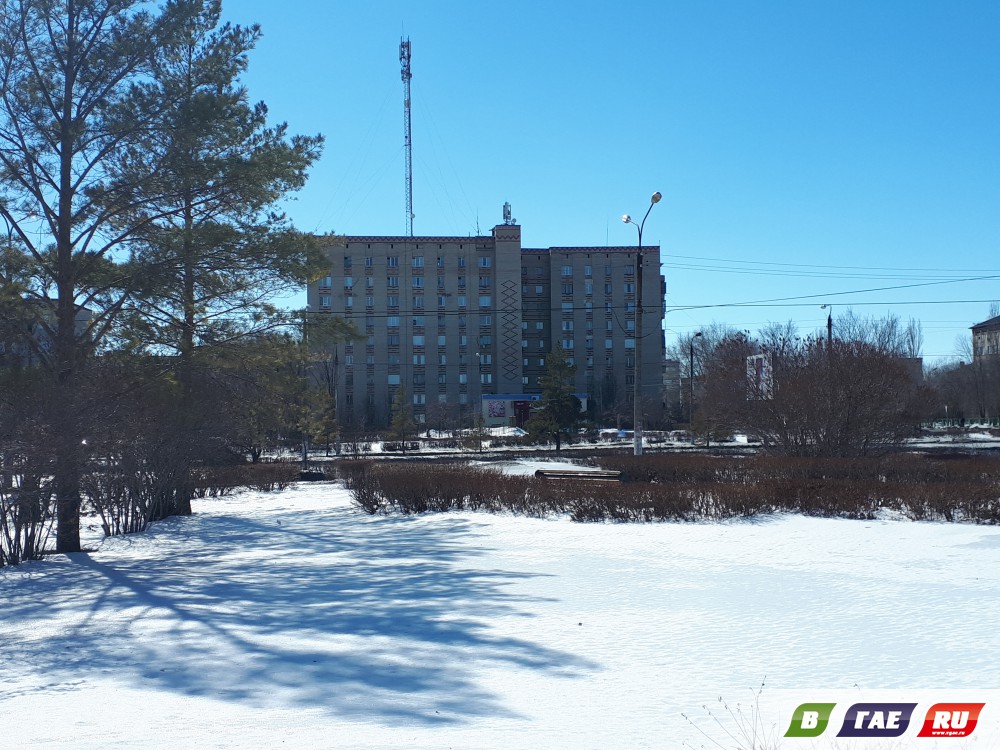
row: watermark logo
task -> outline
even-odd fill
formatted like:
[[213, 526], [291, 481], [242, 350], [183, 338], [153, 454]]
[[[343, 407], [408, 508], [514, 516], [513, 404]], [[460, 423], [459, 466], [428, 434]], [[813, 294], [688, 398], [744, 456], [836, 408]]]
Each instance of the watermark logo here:
[[928, 711], [918, 737], [966, 737], [973, 733], [985, 703], [939, 703], [932, 706]]
[[784, 736], [804, 738], [818, 737], [825, 731], [829, 723], [830, 716], [836, 704], [832, 703], [805, 703], [798, 706], [794, 711], [789, 728]]
[[847, 710], [841, 729], [837, 735], [839, 737], [877, 738], [892, 738], [902, 736], [907, 730], [913, 710], [916, 708], [917, 703], [856, 703]]

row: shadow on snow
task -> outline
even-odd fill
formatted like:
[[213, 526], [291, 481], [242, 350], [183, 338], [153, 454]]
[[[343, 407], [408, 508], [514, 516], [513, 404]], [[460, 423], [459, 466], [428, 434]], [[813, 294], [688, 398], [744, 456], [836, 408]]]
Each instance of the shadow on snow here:
[[111, 540], [112, 553], [76, 554], [23, 567], [25, 576], [7, 575], [10, 590], [3, 608], [5, 667], [49, 681], [49, 685], [20, 690], [72, 689], [77, 682], [106, 677], [183, 694], [272, 706], [312, 707], [363, 720], [438, 723], [458, 722], [478, 716], [513, 716], [490, 689], [483, 675], [494, 669], [519, 668], [570, 677], [600, 668], [592, 662], [503, 633], [490, 625], [495, 616], [528, 615], [518, 605], [529, 601], [506, 591], [529, 574], [462, 567], [463, 560], [476, 555], [480, 524], [458, 517], [367, 517], [342, 506], [319, 511], [279, 510], [240, 517], [201, 515], [159, 523], [144, 536]]

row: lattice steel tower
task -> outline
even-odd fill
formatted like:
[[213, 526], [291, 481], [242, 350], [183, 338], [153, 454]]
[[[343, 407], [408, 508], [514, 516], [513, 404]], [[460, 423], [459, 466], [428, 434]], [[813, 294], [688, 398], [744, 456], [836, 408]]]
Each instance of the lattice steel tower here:
[[406, 235], [413, 237], [413, 218], [414, 220], [412, 193], [412, 146], [411, 123], [411, 87], [410, 83], [412, 75], [410, 66], [411, 54], [411, 47], [409, 39], [401, 40], [399, 55], [401, 66], [401, 75], [404, 86], [404, 136], [405, 170]]

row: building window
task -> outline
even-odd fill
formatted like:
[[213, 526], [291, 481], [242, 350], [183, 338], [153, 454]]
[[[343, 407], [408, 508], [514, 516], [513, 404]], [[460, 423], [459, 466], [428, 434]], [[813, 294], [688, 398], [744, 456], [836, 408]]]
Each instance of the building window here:
[[439, 373], [437, 381], [439, 385], [446, 385], [447, 383], [447, 377], [445, 373]]
[[468, 380], [468, 376], [467, 373], [459, 373], [458, 380], [459, 384], [467, 384]]
[[573, 311], [574, 307], [572, 302], [563, 302], [561, 305], [561, 309], [563, 313], [570, 313]]
[[424, 295], [414, 295], [412, 299], [413, 299], [413, 308], [420, 309], [424, 308]]
[[439, 335], [437, 338], [437, 343], [439, 347], [443, 347], [446, 346], [446, 336], [444, 335]]
[[374, 306], [374, 296], [370, 295], [366, 295], [366, 307], [371, 308], [375, 307]]
[[629, 320], [625, 321], [625, 329], [628, 331], [634, 331], [635, 329], [635, 321], [633, 320]]
[[[414, 373], [412, 377], [412, 381], [414, 385], [424, 385], [426, 382], [426, 377], [424, 373]], [[415, 361], [414, 364], [422, 364], [424, 363], [419, 363]], [[414, 358], [416, 361], [416, 354]]]
[[573, 295], [573, 283], [563, 283], [561, 286], [561, 291], [563, 295]]
[[399, 260], [398, 256], [387, 256], [387, 266], [391, 268], [395, 268], [399, 266]]
[[399, 276], [387, 276], [387, 288], [399, 288]]
[[446, 301], [447, 303], [446, 296], [444, 295], [438, 295], [437, 299], [437, 303], [438, 307], [446, 307]]
[[573, 274], [572, 271], [572, 266], [568, 265], [563, 265], [561, 268], [561, 277], [566, 278], [571, 278]]
[[467, 307], [466, 306], [467, 299], [465, 295], [459, 295], [458, 298], [458, 307], [461, 308]]
[[411, 286], [414, 288], [424, 288], [424, 277], [420, 276], [414, 276], [411, 280]]
[[480, 364], [485, 365], [492, 365], [492, 355], [487, 353], [479, 354]]
[[353, 307], [353, 297], [349, 296], [345, 298], [345, 308], [349, 309]]
[[631, 282], [626, 282], [624, 285], [624, 290], [626, 294], [635, 294], [635, 283]]
[[479, 295], [479, 306], [482, 307], [487, 307], [487, 308], [491, 306], [492, 300], [491, 295]]
[[447, 364], [447, 356], [444, 354], [439, 354], [438, 357], [438, 364], [439, 366], [443, 366]]
[[445, 288], [445, 277], [441, 276], [437, 276], [437, 287], [440, 291], [441, 290]]
[[491, 384], [493, 380], [492, 373], [480, 373], [480, 380], [481, 384], [486, 385]]
[[492, 315], [480, 315], [480, 326], [492, 326]]
[[458, 258], [458, 267], [461, 268], [465, 268], [466, 266], [466, 260], [464, 256], [462, 256]]
[[388, 380], [387, 378], [388, 385], [392, 386], [396, 386], [400, 385], [400, 376], [397, 372], [392, 374], [388, 374]]
[[478, 340], [479, 346], [483, 347], [492, 346], [492, 337], [489, 335], [481, 335]]
[[605, 339], [605, 349], [608, 350], [612, 350], [613, 348], [613, 339], [609, 338]]
[[536, 285], [535, 288], [535, 293], [541, 296], [544, 292], [544, 287], [541, 285]]
[[344, 280], [344, 286], [347, 290], [353, 289], [353, 277], [349, 276], [345, 276], [343, 282]]
[[365, 260], [365, 267], [368, 268], [372, 268], [373, 266], [373, 257], [366, 257]]
[[425, 336], [421, 335], [413, 335], [412, 340], [413, 346], [425, 346]]
[[535, 326], [536, 330], [540, 331], [544, 330], [544, 322], [542, 321], [536, 321], [536, 322]]
[[386, 297], [387, 303], [387, 307], [399, 307], [399, 297], [396, 295], [389, 295]]
[[400, 324], [400, 316], [391, 315], [387, 317], [387, 327], [398, 327]]
[[320, 282], [319, 286], [322, 288], [332, 288], [332, 276], [327, 275], [323, 277]]
[[424, 256], [412, 256], [412, 268], [424, 268]]
[[422, 393], [414, 393], [413, 396], [413, 405], [424, 405], [426, 402], [426, 395]]
[[562, 348], [565, 350], [573, 350], [575, 346], [575, 342], [574, 339], [562, 339]]
[[574, 322], [571, 320], [562, 321], [562, 331], [574, 331]]
[[319, 299], [321, 308], [331, 308], [331, 295], [320, 295]]
[[[387, 344], [390, 346], [399, 346], [400, 342], [400, 334], [387, 334]], [[374, 343], [374, 335], [368, 338]]]
[[491, 258], [487, 256], [483, 256], [479, 258], [479, 268], [490, 268], [492, 264]]
[[590, 277], [593, 275], [592, 272], [592, 266], [590, 265], [585, 265], [584, 269], [584, 273], [585, 277]]
[[424, 327], [425, 323], [425, 316], [421, 315], [414, 315], [412, 319], [412, 325], [416, 327]]
[[437, 267], [440, 268], [444, 268], [445, 266], [445, 260], [443, 257], [439, 256], [438, 258], [437, 256]]
[[627, 338], [624, 343], [625, 349], [635, 349], [635, 338]]

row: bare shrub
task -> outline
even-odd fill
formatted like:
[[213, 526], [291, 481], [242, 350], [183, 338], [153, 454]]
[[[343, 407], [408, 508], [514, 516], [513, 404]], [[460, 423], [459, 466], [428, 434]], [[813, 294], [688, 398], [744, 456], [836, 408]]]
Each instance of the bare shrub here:
[[4, 474], [4, 481], [0, 483], [0, 567], [19, 564], [25, 561], [40, 558], [45, 550], [47, 541], [53, 527], [54, 513], [53, 492], [48, 480], [29, 473], [22, 473], [15, 476]]
[[354, 470], [347, 482], [359, 507], [370, 513], [412, 513], [469, 510], [537, 515], [568, 513], [573, 520], [633, 522], [714, 520], [751, 517], [776, 511], [828, 517], [871, 519], [888, 510], [914, 519], [1000, 523], [1000, 458], [939, 459], [916, 455], [895, 455], [877, 459], [756, 456], [748, 458], [717, 457], [701, 455], [649, 454], [640, 457], [618, 456], [602, 459], [602, 468], [621, 470], [627, 481], [616, 483], [540, 479], [505, 475], [493, 470], [454, 464], [367, 464]]

